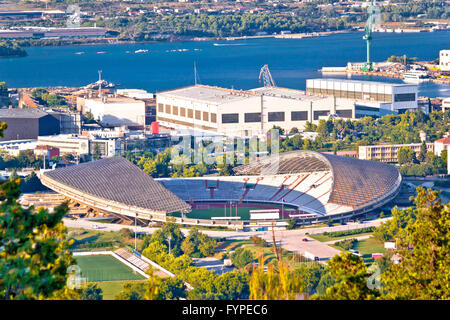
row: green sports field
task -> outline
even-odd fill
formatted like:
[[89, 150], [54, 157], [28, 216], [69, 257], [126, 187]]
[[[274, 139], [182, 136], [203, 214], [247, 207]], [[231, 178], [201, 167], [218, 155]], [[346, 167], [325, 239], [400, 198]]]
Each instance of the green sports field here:
[[[197, 207], [192, 209], [192, 211], [186, 214], [186, 218], [199, 219], [210, 219], [213, 217], [233, 217], [237, 216], [241, 217], [241, 220], [250, 220], [250, 210], [273, 209], [281, 209], [281, 205], [265, 205], [255, 206], [242, 204], [237, 207], [237, 214], [236, 211], [236, 205], [233, 204], [231, 210], [229, 205], [219, 204], [197, 204]], [[181, 217], [181, 213], [173, 213], [170, 215], [177, 217]], [[285, 206], [285, 210], [288, 210], [287, 206]]]
[[110, 255], [95, 255], [93, 256], [79, 256], [75, 257], [81, 270], [81, 276], [87, 278], [87, 282], [111, 281], [130, 280], [141, 280], [146, 279], [142, 276]]

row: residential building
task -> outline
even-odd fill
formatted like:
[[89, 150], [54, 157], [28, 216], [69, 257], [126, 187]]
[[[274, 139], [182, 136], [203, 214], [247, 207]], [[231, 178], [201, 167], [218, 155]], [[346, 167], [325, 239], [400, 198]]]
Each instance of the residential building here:
[[[421, 150], [422, 143], [415, 143], [411, 144], [384, 145], [359, 146], [359, 152], [358, 150], [359, 159], [364, 160], [374, 160], [384, 162], [394, 163], [398, 161], [397, 155], [399, 150], [404, 147], [411, 148], [416, 154], [417, 157]], [[427, 152], [435, 152], [435, 143], [426, 143], [427, 147]]]
[[69, 154], [83, 158], [89, 157], [89, 139], [83, 136], [68, 134], [65, 135], [39, 136], [37, 142], [38, 146], [44, 146], [58, 148], [60, 152], [60, 155]]
[[434, 144], [434, 151], [435, 155], [440, 156], [442, 151], [445, 150], [449, 150], [450, 148], [450, 139], [448, 136], [447, 138], [443, 138], [435, 141]]
[[450, 71], [450, 50], [442, 50], [440, 51], [439, 60], [439, 66], [440, 70], [445, 71]]

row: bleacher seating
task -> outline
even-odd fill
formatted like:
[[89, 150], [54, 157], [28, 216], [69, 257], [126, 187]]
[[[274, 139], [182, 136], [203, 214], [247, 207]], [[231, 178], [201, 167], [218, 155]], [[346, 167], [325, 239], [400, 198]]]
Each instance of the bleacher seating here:
[[135, 255], [131, 253], [125, 249], [122, 248], [115, 251], [116, 254], [130, 263], [139, 269], [145, 272], [149, 269], [150, 265], [146, 262]]
[[[284, 204], [300, 208], [304, 207], [309, 208], [322, 214], [326, 213], [325, 206], [331, 193], [332, 183], [332, 176], [330, 171], [318, 171], [320, 172], [302, 173], [294, 175], [268, 175], [263, 177], [249, 176], [241, 176], [219, 177], [219, 188], [214, 189], [213, 198], [214, 201], [231, 201], [235, 202], [250, 201], [265, 203]], [[206, 186], [209, 184], [204, 181], [210, 179], [216, 181], [218, 177], [203, 177], [201, 178], [190, 178], [162, 179], [158, 180], [167, 188], [183, 200], [188, 201], [192, 199], [196, 201], [211, 201], [211, 191]], [[254, 188], [246, 188], [246, 185], [252, 185]]]

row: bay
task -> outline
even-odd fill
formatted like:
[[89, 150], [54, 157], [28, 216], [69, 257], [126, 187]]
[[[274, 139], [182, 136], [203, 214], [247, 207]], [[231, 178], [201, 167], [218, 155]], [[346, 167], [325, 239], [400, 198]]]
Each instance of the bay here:
[[[6, 81], [9, 87], [68, 86], [82, 86], [98, 80], [97, 70], [102, 70], [102, 78], [114, 83], [119, 84], [119, 88], [137, 88], [155, 92], [187, 86], [194, 84], [194, 61], [199, 75], [198, 82], [202, 84], [240, 89], [247, 89], [263, 86], [258, 80], [260, 68], [267, 63], [277, 86], [305, 90], [305, 79], [320, 77], [348, 77], [344, 75], [322, 75], [318, 70], [324, 66], [345, 66], [349, 61], [356, 62], [365, 61], [365, 44], [360, 31], [319, 37], [298, 39], [287, 39], [267, 38], [226, 41], [201, 41], [108, 45], [47, 47], [37, 47], [27, 48], [28, 56], [23, 58], [9, 58], [0, 60], [0, 81]], [[450, 49], [450, 31], [428, 33], [375, 33], [372, 48], [373, 61], [385, 61], [390, 55], [417, 57], [422, 61], [430, 61], [436, 59], [441, 49]], [[430, 83], [420, 84], [419, 91], [420, 95], [432, 97], [450, 97], [450, 86]], [[362, 76], [352, 76], [352, 79], [358, 79], [402, 83], [399, 79]], [[139, 49], [148, 50], [148, 52], [134, 53]]]

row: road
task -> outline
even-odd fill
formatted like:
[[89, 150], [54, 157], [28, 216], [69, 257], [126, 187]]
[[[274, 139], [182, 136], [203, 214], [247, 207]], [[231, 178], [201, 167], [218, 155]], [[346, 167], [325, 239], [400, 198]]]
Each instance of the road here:
[[[384, 218], [362, 223], [349, 223], [345, 225], [341, 225], [328, 227], [310, 228], [291, 230], [275, 231], [275, 239], [284, 249], [302, 254], [307, 251], [319, 257], [320, 261], [326, 261], [335, 255], [340, 253], [340, 251], [327, 245], [327, 243], [318, 241], [307, 236], [326, 232], [343, 231], [357, 229], [374, 226], [377, 227], [383, 222], [391, 218]], [[139, 233], [146, 233], [150, 234], [159, 228], [142, 227], [138, 227], [107, 223], [100, 223], [81, 219], [75, 220], [64, 218], [63, 222], [68, 227], [102, 231], [118, 231], [124, 228], [130, 229]], [[235, 231], [199, 230], [209, 236], [217, 238], [226, 238], [230, 240], [247, 240], [252, 236], [258, 236], [269, 242], [272, 242], [272, 231], [248, 231], [250, 232]], [[187, 235], [190, 229], [182, 229], [183, 234]], [[303, 238], [307, 238], [309, 241], [302, 241]]]

